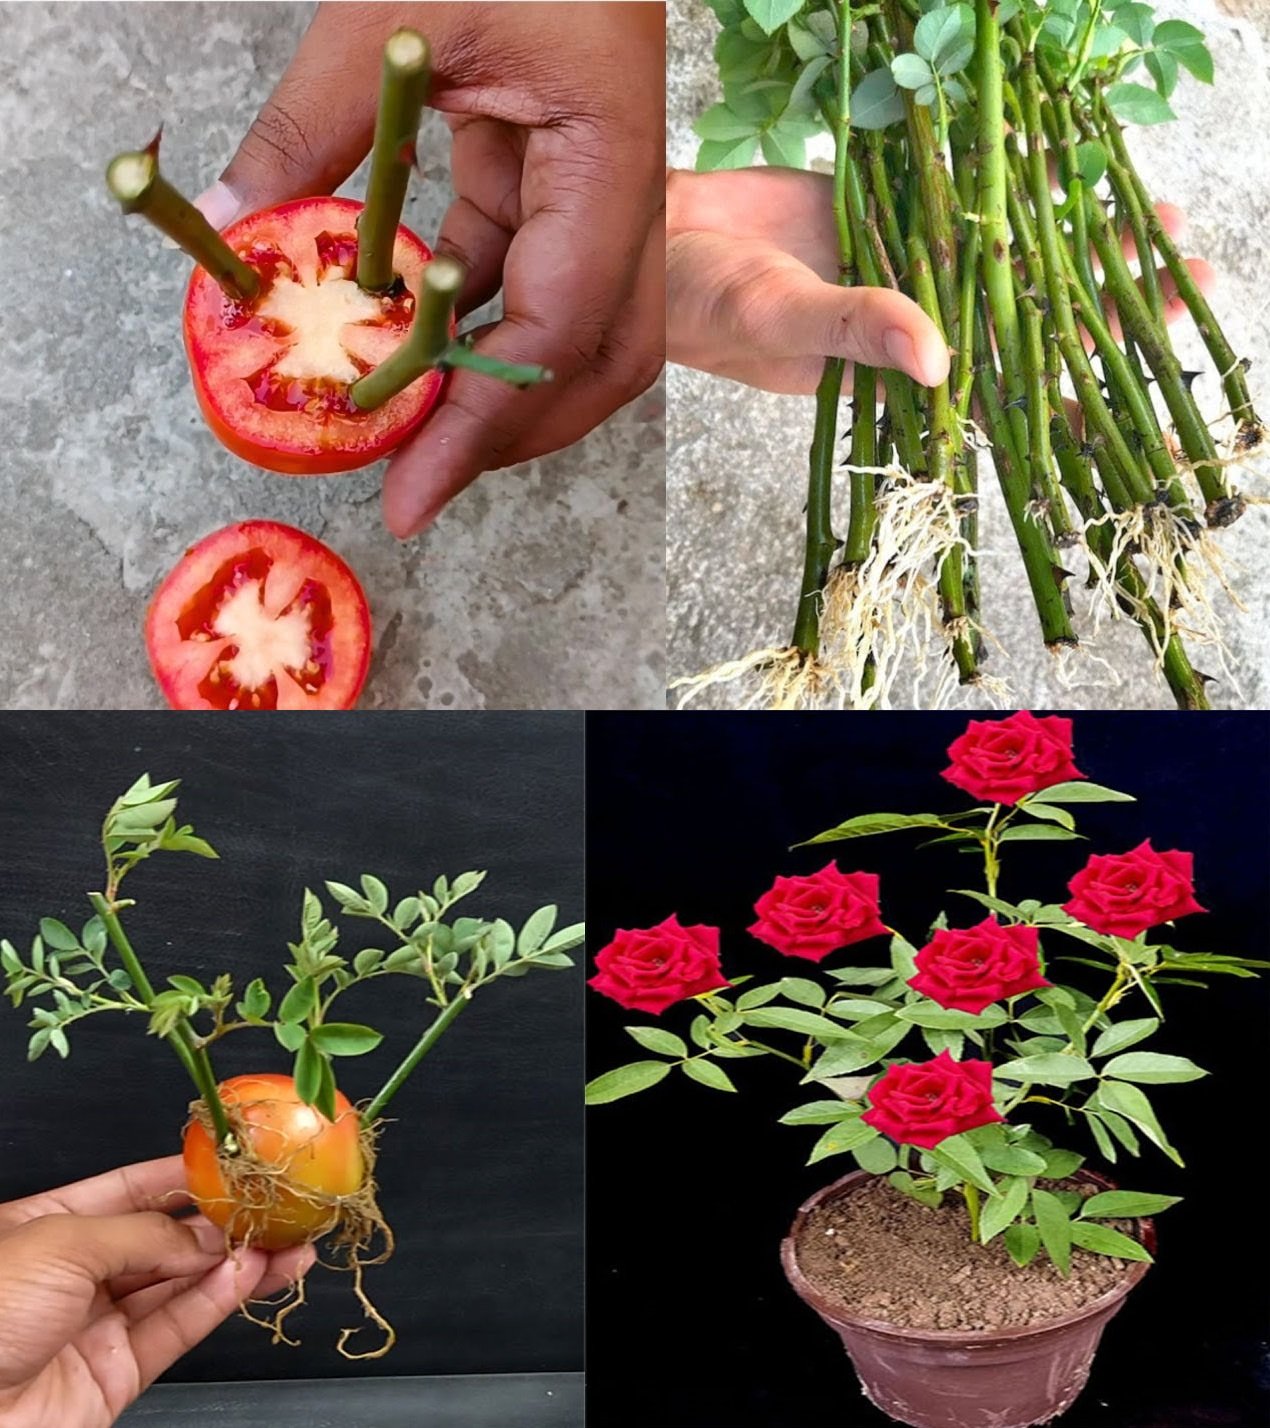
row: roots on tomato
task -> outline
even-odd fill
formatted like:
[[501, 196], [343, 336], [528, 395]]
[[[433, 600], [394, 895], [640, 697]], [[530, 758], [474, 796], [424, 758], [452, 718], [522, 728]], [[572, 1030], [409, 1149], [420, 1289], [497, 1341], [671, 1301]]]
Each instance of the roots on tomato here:
[[[394, 1249], [394, 1236], [377, 1203], [374, 1174], [377, 1127], [363, 1124], [358, 1111], [337, 1091], [334, 1121], [301, 1100], [289, 1075], [259, 1075], [231, 1078], [219, 1087], [231, 1133], [218, 1147], [206, 1105], [201, 1099], [191, 1103], [183, 1150], [188, 1186], [200, 1213], [224, 1231], [227, 1249], [254, 1247], [270, 1251], [324, 1240], [332, 1253], [319, 1261], [330, 1268], [353, 1274], [354, 1292], [365, 1314], [384, 1334], [383, 1342], [374, 1350], [355, 1352], [346, 1347], [358, 1328], [343, 1328], [337, 1347], [348, 1360], [383, 1357], [395, 1343], [395, 1331], [366, 1295], [363, 1282], [364, 1269], [387, 1261]], [[271, 1330], [275, 1341], [294, 1345], [283, 1324], [306, 1300], [302, 1278], [278, 1301], [271, 1301], [272, 1314], [265, 1318], [242, 1305], [243, 1316]]]

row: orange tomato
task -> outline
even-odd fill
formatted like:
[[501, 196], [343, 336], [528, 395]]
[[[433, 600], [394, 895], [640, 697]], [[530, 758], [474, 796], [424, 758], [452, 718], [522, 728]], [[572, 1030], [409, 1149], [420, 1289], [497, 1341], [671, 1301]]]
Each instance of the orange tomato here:
[[[348, 1196], [360, 1189], [365, 1179], [365, 1165], [359, 1142], [360, 1119], [345, 1096], [336, 1092], [336, 1121], [329, 1121], [319, 1110], [300, 1101], [292, 1077], [275, 1073], [232, 1077], [218, 1088], [223, 1101], [247, 1127], [244, 1134], [256, 1158], [281, 1169], [290, 1181], [326, 1196]], [[266, 1208], [246, 1208], [233, 1202], [221, 1172], [212, 1135], [194, 1120], [186, 1130], [183, 1152], [188, 1187], [200, 1211], [221, 1229], [233, 1221], [234, 1235], [268, 1251], [303, 1243], [329, 1225], [329, 1208], [307, 1201], [280, 1181], [273, 1184], [277, 1199]]]

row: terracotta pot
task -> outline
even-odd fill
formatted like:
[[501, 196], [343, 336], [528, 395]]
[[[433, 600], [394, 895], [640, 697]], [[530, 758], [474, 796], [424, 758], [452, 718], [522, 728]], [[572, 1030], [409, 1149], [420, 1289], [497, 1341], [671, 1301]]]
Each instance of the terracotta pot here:
[[[856, 1316], [817, 1291], [799, 1268], [794, 1252], [798, 1235], [808, 1214], [823, 1202], [847, 1195], [874, 1177], [856, 1170], [815, 1194], [803, 1204], [782, 1247], [783, 1269], [797, 1293], [840, 1335], [870, 1401], [890, 1417], [913, 1428], [1028, 1428], [1048, 1422], [1069, 1409], [1083, 1388], [1103, 1329], [1149, 1266], [1133, 1262], [1120, 1286], [1076, 1312], [1030, 1327], [977, 1331], [947, 1331], [904, 1328]], [[1155, 1247], [1152, 1221], [1142, 1220], [1142, 1239], [1149, 1250]], [[1099, 1177], [1081, 1172], [1104, 1188], [1111, 1188]]]

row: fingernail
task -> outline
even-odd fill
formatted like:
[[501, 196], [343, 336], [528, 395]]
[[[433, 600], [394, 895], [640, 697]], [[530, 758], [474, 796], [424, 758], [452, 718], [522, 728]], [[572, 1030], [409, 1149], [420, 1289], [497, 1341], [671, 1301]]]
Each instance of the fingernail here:
[[[193, 206], [199, 210], [213, 227], [219, 231], [224, 229], [238, 216], [241, 206], [239, 198], [229, 186], [219, 180], [193, 201]], [[171, 249], [178, 246], [172, 239], [164, 237], [163, 245]]]
[[907, 332], [898, 328], [889, 328], [883, 334], [882, 344], [890, 365], [916, 378], [916, 350], [912, 339]]

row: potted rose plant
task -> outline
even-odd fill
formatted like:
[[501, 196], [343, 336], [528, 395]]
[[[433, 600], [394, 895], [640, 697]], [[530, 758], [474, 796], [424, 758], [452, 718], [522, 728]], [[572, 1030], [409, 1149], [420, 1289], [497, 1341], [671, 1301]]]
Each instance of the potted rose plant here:
[[[1074, 762], [1071, 720], [1022, 713], [972, 724], [950, 747], [945, 777], [974, 801], [961, 813], [862, 814], [806, 840], [818, 844], [915, 829], [972, 854], [982, 868], [982, 888], [952, 889], [950, 908], [916, 941], [886, 923], [878, 876], [829, 864], [809, 876], [779, 877], [757, 901], [750, 935], [816, 971], [761, 984], [723, 971], [718, 927], [681, 924], [676, 914], [651, 928], [619, 931], [597, 955], [591, 987], [630, 1009], [659, 1016], [673, 1008], [692, 1012], [685, 1037], [660, 1024], [626, 1028], [647, 1056], [597, 1077], [588, 1088], [588, 1103], [603, 1104], [655, 1086], [675, 1070], [713, 1090], [735, 1091], [727, 1062], [766, 1058], [811, 1091], [781, 1121], [820, 1130], [807, 1163], [849, 1154], [855, 1168], [803, 1204], [781, 1252], [793, 1289], [842, 1336], [869, 1398], [890, 1417], [918, 1428], [1026, 1428], [1064, 1413], [1083, 1387], [1102, 1329], [1152, 1263], [1155, 1217], [1178, 1197], [1118, 1186], [1085, 1162], [1090, 1151], [1112, 1168], [1121, 1157], [1161, 1153], [1181, 1165], [1153, 1106], [1154, 1089], [1208, 1074], [1186, 1056], [1151, 1050], [1169, 989], [1216, 975], [1247, 977], [1268, 964], [1222, 953], [1180, 952], [1159, 929], [1199, 912], [1190, 853], [1142, 844], [1128, 850], [1096, 851], [1072, 872], [1065, 900], [997, 896], [1002, 861], [1015, 841], [1075, 841], [1081, 804], [1134, 800], [1086, 778]], [[889, 955], [847, 961], [834, 954], [888, 936]]]

